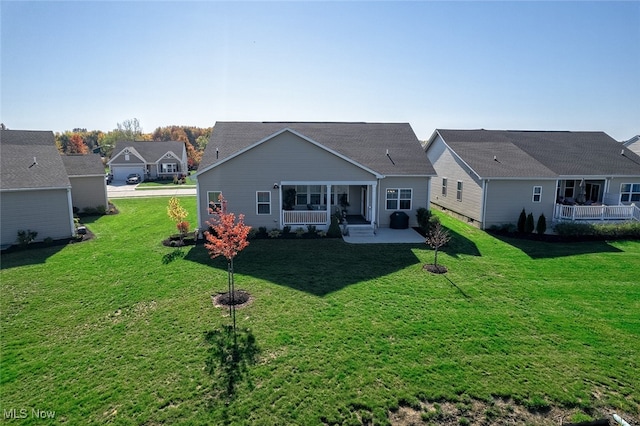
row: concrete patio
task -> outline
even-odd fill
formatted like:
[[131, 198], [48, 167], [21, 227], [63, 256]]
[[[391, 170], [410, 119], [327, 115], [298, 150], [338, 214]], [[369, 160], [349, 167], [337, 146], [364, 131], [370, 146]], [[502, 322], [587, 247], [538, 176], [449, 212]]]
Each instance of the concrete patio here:
[[407, 244], [425, 244], [425, 239], [421, 235], [412, 228], [404, 229], [378, 228], [374, 236], [343, 236], [343, 240], [348, 243], [355, 244], [390, 244], [400, 243]]

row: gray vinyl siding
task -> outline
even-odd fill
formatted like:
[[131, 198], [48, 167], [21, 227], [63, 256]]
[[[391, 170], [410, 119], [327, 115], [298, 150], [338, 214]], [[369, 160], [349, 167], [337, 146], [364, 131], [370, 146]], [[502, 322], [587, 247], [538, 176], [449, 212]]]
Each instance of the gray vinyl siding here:
[[1, 244], [15, 244], [18, 230], [29, 230], [38, 232], [36, 240], [41, 241], [49, 237], [53, 239], [71, 238], [73, 231], [71, 225], [71, 214], [66, 189], [56, 189], [54, 190], [12, 191], [0, 192], [0, 216], [2, 220], [1, 227]]
[[73, 207], [77, 208], [81, 211], [86, 208], [95, 208], [99, 206], [107, 207], [107, 194], [104, 176], [96, 176], [76, 177], [70, 176], [70, 180], [72, 187], [71, 193], [72, 197], [72, 203]]
[[[482, 183], [468, 167], [449, 151], [439, 135], [430, 146], [428, 156], [436, 171], [437, 177], [431, 178], [431, 203], [440, 207], [476, 221], [481, 221], [482, 189]], [[457, 181], [463, 182], [462, 201], [456, 200]], [[443, 178], [447, 178], [447, 195], [443, 196], [441, 191]]]
[[[273, 189], [274, 183], [279, 184], [283, 181], [325, 182], [354, 181], [370, 182], [375, 181], [375, 176], [371, 173], [301, 138], [289, 132], [285, 132], [209, 170], [198, 175], [198, 191], [200, 195], [200, 207], [201, 226], [205, 227], [204, 221], [209, 219], [207, 201], [207, 191], [222, 191], [228, 203], [228, 209], [237, 214], [245, 214], [245, 223], [254, 227], [264, 226], [270, 229], [280, 226], [279, 210], [282, 202], [279, 197], [280, 189]], [[267, 191], [271, 193], [271, 215], [256, 215], [256, 191]]]
[[[404, 211], [409, 217], [409, 226], [417, 226], [417, 220], [416, 215], [417, 209], [422, 207], [429, 208], [427, 204], [427, 198], [429, 183], [429, 179], [425, 177], [388, 177], [390, 178], [381, 179], [379, 183], [379, 197], [378, 201], [379, 209], [379, 220], [378, 225], [381, 227], [389, 227], [390, 223], [390, 216], [396, 211]], [[386, 191], [388, 188], [395, 189], [411, 188], [413, 190], [412, 195], [411, 210], [399, 210], [395, 209], [389, 210], [386, 209]]]
[[[485, 230], [493, 225], [516, 224], [523, 207], [527, 213], [533, 213], [536, 223], [540, 215], [544, 214], [547, 220], [548, 227], [550, 227], [556, 195], [556, 180], [489, 180], [486, 185], [486, 204], [485, 219], [482, 225]], [[542, 186], [541, 202], [533, 202], [533, 186]]]

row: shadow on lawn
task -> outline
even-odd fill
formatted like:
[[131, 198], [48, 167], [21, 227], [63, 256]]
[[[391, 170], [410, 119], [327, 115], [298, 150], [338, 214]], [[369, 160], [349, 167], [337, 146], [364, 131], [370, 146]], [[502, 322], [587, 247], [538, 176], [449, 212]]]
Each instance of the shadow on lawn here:
[[451, 238], [449, 242], [440, 250], [446, 253], [450, 256], [456, 258], [460, 255], [481, 256], [481, 254], [475, 243], [471, 240], [452, 230], [443, 226], [443, 228], [450, 234]]
[[[344, 243], [341, 239], [324, 239], [302, 240], [253, 240], [248, 247], [239, 254], [234, 262], [234, 273], [255, 277], [318, 296], [323, 296], [354, 284], [384, 276], [405, 268], [416, 265], [421, 266], [421, 262], [411, 250], [417, 247], [427, 249], [426, 245], [400, 244], [363, 244], [353, 245]], [[210, 259], [203, 245], [191, 248], [184, 259], [212, 266], [226, 272], [226, 259]]]
[[590, 241], [568, 242], [554, 242], [540, 241], [510, 237], [498, 234], [491, 234], [497, 239], [520, 250], [533, 259], [555, 258], [559, 257], [598, 253], [611, 253], [621, 252], [623, 251], [609, 244], [605, 241]]

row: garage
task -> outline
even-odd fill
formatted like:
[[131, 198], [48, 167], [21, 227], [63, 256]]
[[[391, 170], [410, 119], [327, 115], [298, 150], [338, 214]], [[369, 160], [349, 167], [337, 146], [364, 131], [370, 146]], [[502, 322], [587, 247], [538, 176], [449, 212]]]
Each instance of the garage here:
[[111, 166], [111, 172], [113, 175], [115, 181], [125, 181], [129, 174], [136, 173], [140, 175], [143, 180], [145, 175], [144, 172], [144, 166], [137, 165], [139, 166]]

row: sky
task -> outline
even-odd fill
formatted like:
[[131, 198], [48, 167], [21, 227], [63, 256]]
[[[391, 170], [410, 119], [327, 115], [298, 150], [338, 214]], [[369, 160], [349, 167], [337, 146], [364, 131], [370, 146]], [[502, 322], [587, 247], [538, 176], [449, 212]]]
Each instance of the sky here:
[[601, 131], [621, 141], [640, 133], [640, 1], [510, 1], [475, 2], [453, 1], [265, 1], [253, 2], [87, 1], [0, 1], [1, 45], [0, 121], [11, 129], [66, 131], [75, 128], [109, 131], [124, 121], [137, 117], [145, 133], [169, 125], [212, 127], [216, 121], [349, 121], [410, 123], [419, 139], [426, 141], [436, 128]]

